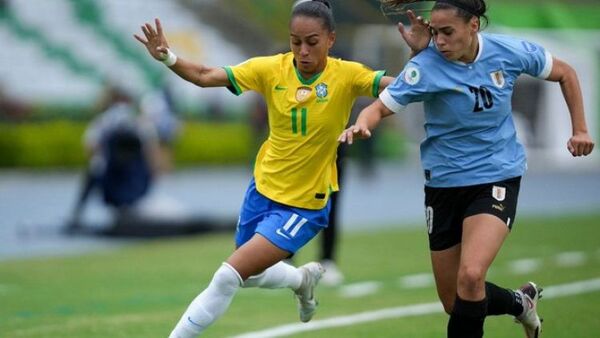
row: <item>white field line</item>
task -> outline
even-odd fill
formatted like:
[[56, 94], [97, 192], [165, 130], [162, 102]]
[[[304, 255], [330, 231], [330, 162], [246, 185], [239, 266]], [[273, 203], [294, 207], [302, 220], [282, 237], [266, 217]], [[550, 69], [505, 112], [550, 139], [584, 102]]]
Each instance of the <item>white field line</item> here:
[[566, 252], [556, 255], [556, 262], [558, 266], [564, 267], [579, 266], [584, 264], [587, 258], [586, 254], [583, 252]]
[[404, 276], [399, 279], [399, 283], [401, 287], [410, 289], [423, 288], [432, 286], [435, 284], [433, 275], [430, 271], [429, 273], [425, 273], [412, 275]]
[[348, 298], [356, 298], [370, 295], [376, 293], [381, 287], [382, 283], [374, 281], [366, 281], [368, 282], [357, 283], [345, 285], [341, 287], [338, 292], [341, 297]]
[[517, 274], [525, 274], [530, 273], [536, 271], [540, 269], [542, 265], [542, 260], [534, 258], [530, 258], [524, 259], [515, 260], [509, 263], [509, 269], [512, 273]]
[[[235, 336], [232, 338], [270, 338], [287, 336], [298, 333], [336, 327], [347, 326], [387, 319], [431, 314], [443, 312], [443, 308], [439, 302], [428, 303], [411, 305], [363, 312], [345, 316], [340, 316], [319, 320], [314, 320], [308, 323], [296, 323], [283, 325], [264, 330], [251, 332]], [[600, 290], [600, 278], [546, 287], [543, 293], [544, 299], [561, 297], [592, 292]]]
[[580, 294], [593, 292], [600, 290], [600, 278], [564, 284], [544, 288], [543, 295], [543, 299], [556, 298]]
[[429, 303], [421, 304], [363, 312], [351, 315], [334, 317], [328, 319], [316, 320], [306, 323], [297, 323], [282, 325], [269, 329], [238, 335], [232, 338], [266, 338], [287, 336], [302, 332], [313, 331], [328, 328], [344, 326], [349, 326], [357, 324], [393, 318], [423, 315], [441, 312], [444, 311], [440, 302]]

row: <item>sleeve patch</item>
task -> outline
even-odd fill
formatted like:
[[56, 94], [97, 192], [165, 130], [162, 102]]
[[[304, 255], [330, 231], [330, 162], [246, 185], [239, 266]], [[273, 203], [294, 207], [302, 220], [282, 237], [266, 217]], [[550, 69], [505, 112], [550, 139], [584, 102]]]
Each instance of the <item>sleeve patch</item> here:
[[405, 82], [410, 85], [415, 85], [420, 81], [421, 77], [421, 75], [419, 69], [413, 66], [411, 66], [406, 68], [404, 73], [404, 77], [403, 77]]

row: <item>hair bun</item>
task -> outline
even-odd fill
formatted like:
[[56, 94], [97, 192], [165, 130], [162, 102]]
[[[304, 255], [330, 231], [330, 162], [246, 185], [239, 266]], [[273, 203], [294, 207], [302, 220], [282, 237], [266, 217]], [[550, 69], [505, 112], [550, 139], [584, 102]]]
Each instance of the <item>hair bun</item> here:
[[330, 5], [329, 1], [325, 0], [313, 0], [311, 1], [319, 2], [323, 4], [329, 8], [330, 9], [331, 9], [331, 5]]
[[479, 4], [480, 5], [476, 7], [476, 12], [475, 14], [480, 17], [484, 15], [487, 11], [487, 6], [485, 2], [484, 1], [480, 1]]

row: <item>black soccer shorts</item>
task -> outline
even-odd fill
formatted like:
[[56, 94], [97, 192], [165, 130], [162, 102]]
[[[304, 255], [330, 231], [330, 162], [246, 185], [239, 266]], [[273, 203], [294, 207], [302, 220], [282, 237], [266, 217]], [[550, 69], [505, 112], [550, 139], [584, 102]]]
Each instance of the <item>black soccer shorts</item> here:
[[463, 221], [467, 217], [479, 214], [490, 214], [499, 217], [511, 230], [515, 219], [521, 176], [501, 181], [470, 186], [443, 188], [425, 187], [425, 209], [430, 251], [439, 251], [447, 249], [461, 242]]

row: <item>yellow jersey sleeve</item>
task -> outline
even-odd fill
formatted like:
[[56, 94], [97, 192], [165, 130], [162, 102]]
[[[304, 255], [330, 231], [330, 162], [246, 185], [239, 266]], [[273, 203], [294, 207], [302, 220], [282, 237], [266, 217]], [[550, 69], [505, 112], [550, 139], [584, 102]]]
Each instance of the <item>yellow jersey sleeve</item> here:
[[236, 95], [241, 95], [244, 91], [253, 90], [258, 92], [264, 94], [267, 88], [266, 84], [273, 72], [273, 69], [278, 67], [278, 56], [269, 56], [265, 57], [258, 57], [252, 58], [235, 66], [223, 67], [226, 72], [231, 84], [228, 88], [230, 91]]
[[356, 62], [346, 61], [348, 69], [349, 67], [348, 74], [353, 78], [350, 80], [353, 84], [354, 96], [363, 96], [378, 97], [379, 91], [379, 85], [381, 78], [385, 75], [386, 71], [375, 71], [368, 67], [360, 63]]

